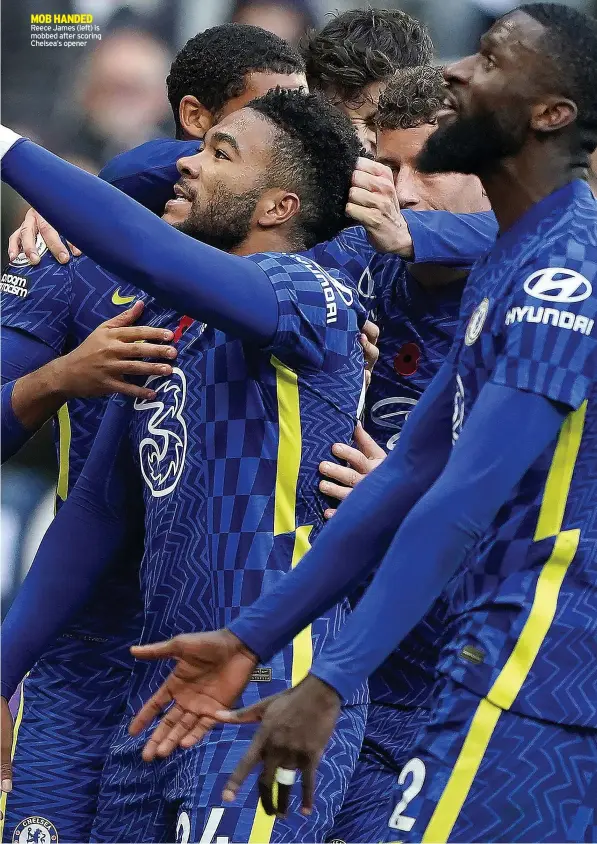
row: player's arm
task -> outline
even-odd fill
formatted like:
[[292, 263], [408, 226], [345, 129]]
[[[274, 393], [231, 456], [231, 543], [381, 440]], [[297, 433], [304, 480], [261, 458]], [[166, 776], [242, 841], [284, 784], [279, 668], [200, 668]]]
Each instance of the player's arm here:
[[[312, 809], [315, 774], [321, 755], [334, 727], [342, 700], [376, 669], [423, 616], [487, 528], [529, 468], [557, 436], [569, 409], [542, 396], [489, 383], [484, 387], [440, 477], [404, 518], [369, 589], [338, 634], [321, 652], [306, 679], [293, 689], [237, 712], [219, 714], [217, 719], [233, 723], [261, 721], [261, 725], [246, 755], [234, 771], [224, 791], [224, 800], [232, 800], [250, 771], [262, 761], [267, 772], [281, 768], [301, 769], [303, 780], [303, 810]], [[338, 512], [338, 518], [358, 492], [358, 488]], [[287, 806], [288, 795], [282, 795]]]
[[[170, 361], [177, 355], [174, 347], [160, 344], [172, 339], [173, 333], [160, 328], [132, 325], [143, 313], [144, 305], [140, 300], [129, 309], [98, 326], [84, 342], [67, 355], [55, 357], [43, 366], [32, 371], [24, 370], [19, 378], [2, 387], [2, 462], [11, 457], [47, 421], [54, 416], [65, 402], [75, 397], [88, 398], [106, 395], [116, 392], [137, 398], [153, 399], [155, 392], [128, 379], [171, 374]], [[20, 347], [27, 336], [9, 329]], [[2, 367], [7, 366], [3, 359]]]
[[130, 480], [132, 476], [127, 459], [129, 404], [114, 399], [108, 406], [89, 457], [75, 487], [46, 532], [32, 565], [2, 625], [1, 682], [2, 696], [9, 700], [17, 685], [53, 638], [63, 629], [73, 614], [83, 606], [99, 576], [123, 548], [132, 531], [137, 528], [131, 504]]
[[2, 178], [30, 202], [68, 238], [77, 242], [81, 249], [105, 268], [114, 272], [154, 296], [158, 302], [247, 340], [266, 346], [278, 328], [278, 299], [268, 275], [256, 262], [228, 254], [199, 242], [177, 231], [112, 186], [53, 155], [32, 142], [3, 129], [0, 144], [3, 155]]
[[493, 212], [457, 215], [445, 212], [401, 210], [396, 194], [391, 170], [386, 165], [360, 157], [354, 173], [347, 211], [350, 217], [365, 228], [372, 246], [380, 253], [392, 253], [401, 258], [420, 263], [437, 263], [447, 266], [469, 267], [493, 246], [499, 228]]

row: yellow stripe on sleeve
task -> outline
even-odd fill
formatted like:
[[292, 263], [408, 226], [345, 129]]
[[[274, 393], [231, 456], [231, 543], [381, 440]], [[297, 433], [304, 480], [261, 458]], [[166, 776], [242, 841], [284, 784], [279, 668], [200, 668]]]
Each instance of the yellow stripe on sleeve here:
[[568, 415], [560, 432], [547, 478], [534, 538], [536, 542], [555, 535], [553, 551], [538, 576], [530, 612], [512, 652], [487, 695], [480, 703], [473, 718], [457, 760], [422, 838], [424, 844], [447, 842], [468, 794], [502, 712], [509, 709], [520, 692], [543, 643], [555, 616], [561, 587], [565, 576], [575, 556], [580, 540], [580, 530], [561, 530], [574, 469], [582, 438], [587, 405], [586, 400], [581, 407]]
[[298, 380], [296, 373], [272, 355], [271, 362], [276, 370], [279, 433], [275, 492], [274, 523], [274, 536], [295, 531], [296, 527], [296, 499], [302, 449], [302, 443]]

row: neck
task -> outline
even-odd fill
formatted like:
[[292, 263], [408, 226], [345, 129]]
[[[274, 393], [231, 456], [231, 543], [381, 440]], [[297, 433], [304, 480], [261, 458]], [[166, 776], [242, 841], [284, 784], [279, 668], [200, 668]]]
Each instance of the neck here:
[[304, 245], [297, 244], [291, 240], [276, 227], [271, 229], [259, 229], [251, 231], [240, 245], [230, 250], [231, 254], [243, 256], [264, 252], [290, 253], [304, 249]]
[[571, 160], [569, 152], [547, 143], [535, 142], [525, 146], [517, 156], [502, 160], [497, 168], [490, 173], [484, 174], [480, 178], [499, 224], [500, 231], [507, 230], [534, 205], [550, 194], [577, 178], [585, 178], [586, 172], [582, 164]]
[[425, 289], [431, 289], [443, 287], [449, 284], [467, 277], [468, 271], [456, 268], [440, 266], [435, 264], [410, 264], [409, 262], [408, 267], [409, 274]]

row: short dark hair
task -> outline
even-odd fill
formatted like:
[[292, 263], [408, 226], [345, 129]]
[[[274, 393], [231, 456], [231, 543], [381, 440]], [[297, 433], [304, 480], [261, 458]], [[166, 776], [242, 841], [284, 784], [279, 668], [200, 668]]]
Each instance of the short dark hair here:
[[556, 85], [562, 94], [575, 102], [578, 112], [576, 124], [581, 148], [591, 153], [597, 145], [597, 20], [570, 7], [555, 3], [532, 3], [520, 7], [516, 10], [530, 16], [545, 27], [546, 32], [542, 40], [543, 51], [546, 59], [546, 68], [552, 67], [552, 73], [548, 73], [549, 82]]
[[259, 27], [242, 24], [224, 24], [206, 30], [190, 39], [175, 57], [166, 81], [169, 100], [173, 111], [177, 133], [180, 134], [179, 105], [184, 95], [193, 95], [208, 109], [216, 115], [229, 100], [244, 93], [247, 74], [253, 72], [290, 73], [305, 73], [304, 62], [297, 50], [278, 36]]
[[310, 248], [316, 244], [334, 237], [349, 224], [345, 211], [352, 176], [360, 150], [360, 144], [349, 119], [319, 93], [307, 94], [303, 91], [275, 89], [246, 106], [256, 111], [278, 128], [278, 136], [272, 147], [272, 164], [269, 175], [269, 182], [296, 192], [301, 201], [301, 208], [296, 220], [296, 249]]
[[434, 123], [445, 96], [444, 76], [441, 67], [423, 66], [401, 70], [394, 75], [380, 96], [376, 118], [377, 129], [410, 129], [429, 123]]
[[300, 48], [306, 63], [307, 79], [310, 87], [337, 96], [343, 103], [360, 105], [363, 89], [370, 83], [385, 80], [400, 68], [428, 64], [432, 59], [433, 45], [426, 26], [401, 10], [368, 9], [350, 11], [336, 16], [319, 32], [311, 31]]

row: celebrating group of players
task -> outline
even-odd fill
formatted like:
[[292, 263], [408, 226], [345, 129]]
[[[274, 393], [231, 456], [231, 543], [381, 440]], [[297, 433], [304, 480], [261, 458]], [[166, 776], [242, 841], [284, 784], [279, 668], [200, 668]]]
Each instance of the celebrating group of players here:
[[[10, 264], [2, 276], [2, 460], [8, 458], [54, 414], [59, 458], [57, 513], [2, 628], [2, 807], [5, 841], [54, 842], [596, 841], [597, 821], [597, 206], [588, 181], [597, 139], [597, 22], [566, 6], [533, 2], [500, 18], [482, 39], [478, 53], [441, 70], [432, 66], [432, 45], [424, 26], [401, 11], [348, 12], [333, 19], [298, 52], [276, 36], [254, 27], [227, 24], [198, 34], [178, 53], [167, 81], [178, 137], [153, 141], [113, 159], [96, 179], [4, 127], [0, 131], [3, 179], [35, 207], [9, 243]], [[14, 726], [8, 703], [22, 683]]]

